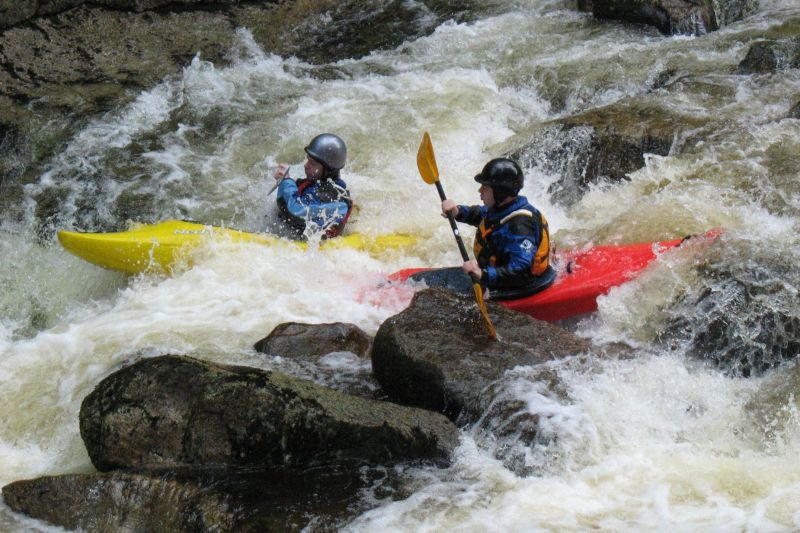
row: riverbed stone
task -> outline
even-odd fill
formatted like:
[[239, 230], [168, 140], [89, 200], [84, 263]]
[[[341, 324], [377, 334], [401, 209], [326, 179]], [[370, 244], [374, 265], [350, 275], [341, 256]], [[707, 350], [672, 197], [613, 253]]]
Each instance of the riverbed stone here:
[[256, 351], [271, 355], [290, 358], [300, 358], [308, 360], [315, 360], [333, 352], [350, 352], [364, 358], [369, 356], [372, 342], [372, 338], [357, 326], [353, 324], [339, 322], [324, 324], [309, 324], [294, 322], [278, 324], [268, 336], [258, 341], [254, 346]]
[[133, 531], [196, 532], [200, 531], [287, 532], [337, 531], [358, 515], [378, 505], [378, 500], [363, 497], [363, 490], [389, 493], [401, 498], [409, 493], [403, 486], [401, 471], [379, 467], [372, 468], [355, 462], [338, 462], [330, 465], [296, 469], [234, 468], [184, 468], [149, 471], [72, 474], [17, 481], [3, 487], [3, 500], [11, 510], [67, 529], [90, 532]]
[[589, 349], [589, 342], [559, 327], [504, 308], [500, 304], [488, 303], [489, 313], [498, 333], [498, 340], [491, 340], [474, 301], [439, 289], [427, 289], [416, 293], [408, 308], [385, 321], [380, 327], [374, 340], [372, 360], [374, 373], [383, 390], [394, 401], [444, 413], [459, 424], [467, 424], [475, 421], [484, 413], [491, 398], [483, 395], [489, 386], [514, 367], [537, 365], [572, 355], [584, 353]]
[[140, 360], [108, 376], [83, 401], [80, 412], [80, 431], [93, 465], [102, 471], [118, 468], [140, 469], [205, 465], [250, 466], [287, 466], [310, 465], [347, 459], [383, 464], [411, 459], [447, 460], [458, 439], [457, 429], [443, 416], [419, 409], [412, 409], [386, 402], [354, 397], [295, 377], [248, 367], [219, 365], [188, 357], [168, 355]]
[[760, 6], [759, 0], [580, 0], [577, 7], [583, 11], [591, 11], [594, 16], [598, 18], [619, 20], [627, 22], [649, 24], [656, 27], [665, 34], [678, 34], [701, 35], [738, 21], [755, 12]]
[[36, 479], [16, 481], [2, 488], [3, 499], [11, 510], [67, 529], [91, 532], [112, 531], [161, 531], [184, 532], [209, 531], [233, 531], [237, 523], [234, 510], [229, 508], [225, 501], [211, 493], [183, 483], [127, 473], [79, 474], [40, 477]]
[[800, 102], [796, 102], [790, 109], [787, 115], [787, 118], [800, 119]]
[[770, 39], [758, 41], [751, 44], [746, 55], [740, 63], [738, 69], [741, 74], [760, 74], [800, 67], [800, 37], [791, 39], [775, 40]]
[[685, 135], [699, 136], [710, 119], [703, 117], [683, 115], [646, 101], [637, 99], [624, 101], [546, 122], [512, 140], [501, 149], [524, 167], [536, 168], [547, 174], [558, 175], [559, 179], [550, 185], [548, 192], [557, 203], [569, 206], [579, 201], [591, 185], [604, 181], [619, 182], [627, 179], [628, 174], [644, 167], [646, 154], [662, 155], [680, 153], [684, 144], [690, 144]]

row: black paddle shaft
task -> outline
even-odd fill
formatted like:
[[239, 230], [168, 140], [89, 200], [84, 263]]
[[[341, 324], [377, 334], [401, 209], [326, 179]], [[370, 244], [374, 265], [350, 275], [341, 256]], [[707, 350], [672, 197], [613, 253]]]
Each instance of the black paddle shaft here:
[[[453, 216], [449, 212], [447, 215], [453, 233], [458, 245], [462, 257], [465, 262], [470, 260], [468, 253], [463, 242], [456, 222]], [[447, 200], [441, 183], [437, 180], [435, 183], [437, 190], [442, 201]]]

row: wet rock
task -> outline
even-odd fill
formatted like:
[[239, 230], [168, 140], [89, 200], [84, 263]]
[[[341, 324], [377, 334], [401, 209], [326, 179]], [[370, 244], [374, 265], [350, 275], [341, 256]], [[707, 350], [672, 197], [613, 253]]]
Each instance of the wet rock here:
[[800, 102], [798, 102], [791, 108], [787, 115], [787, 119], [788, 118], [800, 119]]
[[[105, 0], [97, 3], [78, 0], [31, 0], [5, 3], [0, 9], [0, 62], [0, 130], [15, 130], [14, 142], [0, 146], [0, 158], [11, 157], [12, 174], [3, 174], [2, 208], [18, 209], [26, 175], [37, 179], [50, 157], [63, 151], [64, 143], [92, 117], [121, 106], [168, 77], [177, 75], [196, 55], [220, 68], [228, 65], [241, 38], [239, 28], [250, 29], [255, 40], [267, 53], [294, 55], [310, 63], [325, 63], [368, 54], [373, 50], [394, 47], [408, 39], [431, 33], [444, 19], [466, 20], [480, 3], [471, 1], [439, 0], [423, 3], [398, 0], [287, 2], [230, 0], [210, 3], [193, 0]], [[320, 78], [349, 76], [337, 66], [302, 66], [303, 74]], [[52, 226], [66, 223], [50, 217], [36, 221], [52, 239]], [[144, 219], [151, 213], [121, 210], [120, 216]], [[82, 229], [112, 230], [84, 225]], [[132, 150], [143, 140], [134, 138]]]
[[558, 175], [559, 179], [550, 186], [548, 193], [559, 203], [568, 206], [578, 202], [590, 185], [605, 180], [615, 182], [627, 179], [628, 174], [645, 166], [645, 154], [665, 155], [679, 152], [686, 132], [695, 132], [706, 124], [708, 118], [684, 116], [641, 101], [625, 101], [546, 123], [523, 139], [514, 140], [515, 146], [508, 145], [509, 156], [519, 161], [523, 167], [539, 168], [545, 174]]
[[497, 304], [489, 304], [490, 315], [497, 329], [499, 340], [495, 341], [488, 337], [481, 317], [473, 301], [442, 290], [428, 289], [417, 293], [407, 309], [385, 321], [378, 330], [373, 347], [373, 372], [384, 391], [395, 401], [441, 412], [460, 423], [475, 422], [485, 410], [488, 399], [481, 395], [486, 388], [516, 366], [536, 365], [559, 358], [584, 352], [589, 348], [586, 341], [556, 326], [507, 309]]
[[92, 462], [101, 471], [117, 468], [153, 468], [192, 465], [265, 466], [309, 465], [350, 458], [379, 464], [408, 459], [446, 460], [458, 439], [457, 429], [441, 415], [348, 395], [301, 379], [253, 368], [217, 365], [182, 356], [165, 356], [141, 360], [105, 378], [83, 401], [80, 413], [80, 431]]
[[362, 357], [369, 357], [372, 341], [371, 337], [355, 325], [339, 322], [327, 324], [307, 324], [290, 322], [277, 325], [267, 337], [258, 341], [254, 347], [256, 351], [267, 354], [289, 358], [298, 357], [314, 360], [333, 352], [350, 352]]
[[246, 20], [250, 23], [242, 25], [252, 29], [255, 38], [267, 48], [283, 55], [293, 55], [312, 63], [329, 63], [337, 60], [364, 56], [373, 51], [394, 48], [407, 40], [427, 35], [446, 19], [465, 20], [480, 3], [472, 1], [409, 2], [402, 0], [321, 0], [314, 2], [281, 2], [273, 12], [267, 13], [255, 7], [244, 7], [236, 16], [237, 20]]
[[[796, 292], [786, 292], [786, 286], [796, 286], [800, 281], [797, 274], [796, 259], [792, 253], [774, 254], [768, 264], [739, 263], [739, 259], [753, 253], [742, 244], [727, 242], [726, 253], [729, 257], [720, 257], [721, 251], [708, 255], [708, 262], [698, 267], [703, 286], [682, 296], [670, 312], [672, 318], [659, 339], [667, 348], [679, 350], [709, 363], [728, 375], [739, 377], [758, 376], [789, 361], [796, 360], [800, 354], [800, 315], [798, 311]], [[751, 246], [764, 246], [760, 243]]]
[[579, 0], [578, 9], [592, 12], [595, 17], [653, 25], [666, 34], [680, 34], [701, 35], [743, 19], [757, 10], [759, 6], [758, 0], [584, 0]]
[[[111, 10], [132, 11], [139, 12], [150, 9], [168, 6], [188, 6], [200, 4], [200, 0], [102, 0], [98, 1], [78, 0], [15, 0], [11, 2], [5, 2], [0, 9], [0, 30], [8, 28], [36, 17], [41, 17], [60, 13], [69, 9], [87, 4], [101, 5]], [[238, 0], [216, 0], [215, 4], [228, 4], [237, 3]]]
[[107, 91], [82, 91], [82, 96], [74, 95], [68, 89], [75, 85], [105, 84], [145, 88], [153, 85], [169, 74], [175, 73], [198, 53], [207, 60], [221, 61], [234, 42], [234, 28], [228, 17], [220, 13], [196, 11], [163, 14], [157, 17], [149, 13], [116, 12], [96, 7], [79, 7], [50, 18], [37, 19], [36, 23], [7, 30], [0, 37], [0, 91], [15, 98], [28, 100], [46, 96], [56, 100], [49, 105], [72, 107], [76, 98], [96, 98], [102, 103], [109, 96]]
[[431, 33], [444, 17], [458, 17], [443, 6], [441, 14], [432, 13], [424, 4], [395, 0], [296, 2], [253, 2], [242, 5], [234, 1], [218, 3], [211, 10], [199, 2], [186, 0], [193, 8], [182, 8], [175, 2], [170, 3], [175, 11], [147, 11], [167, 2], [134, 0], [129, 2], [104, 2], [104, 8], [90, 3], [66, 10], [51, 9], [53, 16], [36, 18], [31, 23], [7, 29], [0, 36], [0, 92], [20, 101], [48, 97], [52, 105], [73, 106], [72, 100], [93, 95], [73, 94], [68, 90], [73, 85], [108, 84], [147, 89], [168, 75], [176, 73], [198, 53], [205, 60], [224, 65], [236, 39], [236, 28], [250, 28], [256, 41], [267, 51], [287, 56], [294, 55], [312, 63], [323, 63], [365, 55], [375, 50], [395, 47], [407, 39]]
[[751, 45], [746, 56], [740, 63], [738, 69], [741, 74], [760, 74], [800, 67], [800, 38], [794, 39], [757, 41]]
[[3, 500], [13, 511], [69, 529], [93, 532], [108, 531], [163, 531], [184, 532], [207, 531], [232, 531], [237, 522], [234, 513], [223, 500], [189, 485], [132, 474], [115, 473], [111, 474], [82, 474], [44, 477], [31, 480], [18, 481], [2, 487]]
[[0, 8], [0, 29], [9, 27], [31, 18], [36, 14], [38, 0], [16, 0], [12, 2], [4, 2]]
[[[303, 469], [266, 469], [192, 468], [141, 473], [99, 473], [45, 477], [11, 483], [3, 488], [4, 502], [14, 511], [71, 530], [94, 532], [119, 531], [269, 531], [306, 532], [337, 531], [356, 516], [375, 506], [379, 499], [408, 496], [401, 486], [401, 475], [395, 468], [368, 468], [356, 463], [345, 462]], [[362, 497], [365, 490], [375, 495], [376, 499]]]

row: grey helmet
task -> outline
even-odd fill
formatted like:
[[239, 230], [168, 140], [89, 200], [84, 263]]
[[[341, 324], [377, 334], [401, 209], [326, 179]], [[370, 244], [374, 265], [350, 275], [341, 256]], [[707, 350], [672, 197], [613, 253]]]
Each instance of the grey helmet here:
[[305, 147], [305, 151], [309, 156], [323, 164], [327, 169], [338, 170], [343, 168], [346, 161], [347, 151], [346, 146], [343, 140], [335, 134], [327, 133], [323, 133], [313, 138], [307, 147]]

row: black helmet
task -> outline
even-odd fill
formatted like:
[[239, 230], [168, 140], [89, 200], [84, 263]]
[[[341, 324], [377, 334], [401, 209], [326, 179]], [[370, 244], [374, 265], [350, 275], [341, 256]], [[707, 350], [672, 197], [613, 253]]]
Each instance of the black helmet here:
[[480, 174], [475, 176], [475, 181], [481, 184], [486, 185], [491, 187], [495, 195], [495, 199], [499, 202], [509, 196], [516, 196], [523, 186], [524, 178], [523, 172], [516, 162], [507, 158], [497, 158], [491, 160], [485, 165]]
[[339, 170], [343, 168], [345, 164], [347, 152], [346, 146], [343, 140], [336, 135], [329, 133], [323, 133], [313, 138], [309, 144], [304, 150], [309, 156], [323, 164], [326, 168], [334, 170]]

